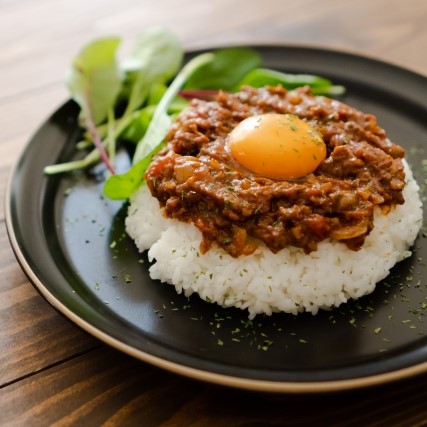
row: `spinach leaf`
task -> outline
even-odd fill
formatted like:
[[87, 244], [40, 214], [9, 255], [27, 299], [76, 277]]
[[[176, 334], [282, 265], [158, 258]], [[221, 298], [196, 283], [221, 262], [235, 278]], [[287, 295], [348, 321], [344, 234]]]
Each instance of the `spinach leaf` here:
[[126, 74], [126, 86], [129, 91], [125, 115], [141, 106], [145, 101], [150, 91], [151, 86], [155, 83], [166, 83], [177, 73], [181, 65], [183, 56], [183, 50], [179, 41], [171, 32], [159, 27], [155, 27], [149, 29], [139, 36], [122, 64], [122, 68]]
[[156, 107], [153, 105], [149, 105], [132, 113], [128, 124], [123, 130], [119, 136], [123, 140], [136, 143], [142, 139], [145, 134], [151, 120]]
[[224, 48], [216, 51], [214, 60], [199, 68], [187, 81], [184, 87], [186, 89], [202, 89], [232, 91], [235, 87], [249, 71], [261, 65], [261, 57], [257, 52], [249, 48]]
[[84, 122], [90, 121], [96, 125], [102, 123], [107, 118], [108, 112], [114, 105], [121, 88], [122, 83], [121, 74], [115, 60], [116, 51], [120, 42], [120, 38], [110, 37], [96, 40], [85, 46], [74, 60], [66, 76], [66, 82], [73, 98], [77, 102], [81, 108], [80, 120]]
[[127, 199], [138, 189], [140, 185], [144, 183], [144, 174], [150, 163], [154, 154], [161, 149], [162, 145], [155, 148], [155, 150], [133, 166], [126, 172], [122, 174], [116, 174], [109, 177], [105, 183], [103, 191], [108, 198], [115, 200]]
[[176, 76], [162, 97], [154, 113], [146, 133], [142, 139], [137, 145], [133, 160], [134, 165], [140, 161], [152, 151], [162, 142], [168, 131], [172, 121], [170, 116], [167, 113], [169, 106], [177, 95], [180, 89], [191, 76], [206, 64], [212, 61], [216, 56], [212, 53], [205, 53], [195, 57], [186, 64]]
[[341, 86], [334, 86], [330, 80], [319, 76], [307, 74], [290, 74], [270, 69], [262, 68], [255, 68], [247, 73], [234, 89], [239, 90], [242, 85], [249, 85], [254, 87], [273, 86], [280, 84], [285, 88], [289, 90], [304, 86], [310, 86], [314, 94], [332, 94], [336, 95], [344, 92], [344, 88]]

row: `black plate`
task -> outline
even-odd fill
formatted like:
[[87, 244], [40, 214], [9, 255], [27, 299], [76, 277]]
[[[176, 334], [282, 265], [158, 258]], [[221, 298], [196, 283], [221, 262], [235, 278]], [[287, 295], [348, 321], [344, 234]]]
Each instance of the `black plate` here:
[[[76, 119], [78, 108], [71, 100], [57, 110], [42, 126], [29, 143], [16, 166], [9, 182], [6, 211], [7, 226], [13, 249], [24, 270], [41, 294], [60, 311], [84, 329], [109, 344], [144, 361], [190, 377], [241, 388], [285, 392], [304, 392], [346, 389], [381, 383], [427, 371], [427, 310], [426, 271], [427, 241], [420, 235], [416, 242], [414, 255], [394, 268], [390, 276], [378, 286], [373, 294], [328, 312], [295, 316], [280, 314], [248, 321], [247, 314], [235, 309], [223, 309], [194, 297], [188, 299], [175, 293], [173, 287], [152, 281], [147, 274], [147, 261], [137, 253], [132, 241], [124, 233], [125, 208], [121, 203], [111, 202], [102, 198], [102, 184], [82, 174], [48, 178], [42, 174], [45, 165], [70, 159], [74, 154], [74, 144], [79, 137]], [[419, 184], [424, 184], [422, 161], [426, 154], [427, 116], [427, 79], [410, 71], [369, 58], [341, 52], [301, 47], [257, 46], [266, 66], [289, 72], [319, 74], [347, 87], [343, 101], [363, 110], [375, 114], [392, 139], [405, 147]]]

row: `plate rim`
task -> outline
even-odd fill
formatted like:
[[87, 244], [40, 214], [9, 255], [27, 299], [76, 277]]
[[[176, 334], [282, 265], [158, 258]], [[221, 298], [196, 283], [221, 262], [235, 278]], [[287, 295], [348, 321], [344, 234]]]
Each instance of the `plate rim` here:
[[[427, 361], [387, 372], [347, 379], [314, 381], [275, 381], [247, 378], [203, 370], [168, 360], [136, 348], [111, 336], [106, 332], [96, 327], [75, 313], [60, 300], [50, 292], [31, 267], [27, 260], [16, 235], [12, 211], [13, 182], [23, 157], [34, 138], [53, 115], [71, 100], [66, 100], [47, 116], [39, 126], [30, 136], [13, 165], [9, 173], [6, 185], [5, 198], [5, 222], [7, 232], [12, 249], [21, 268], [41, 296], [59, 313], [69, 319], [82, 329], [106, 344], [142, 361], [176, 374], [195, 379], [234, 388], [265, 392], [282, 393], [310, 393], [329, 392], [367, 387], [391, 382], [414, 376], [427, 371]], [[375, 58], [371, 56], [351, 51], [307, 45], [276, 43], [267, 44], [249, 44], [245, 46], [257, 49], [294, 49], [311, 50], [331, 54], [348, 55], [358, 59], [368, 60], [383, 66], [393, 67], [420, 77], [426, 79], [426, 75], [394, 63]], [[217, 45], [186, 51], [190, 55], [203, 51], [217, 49], [228, 46]]]
[[[265, 380], [250, 379], [210, 372], [169, 361], [135, 348], [111, 336], [105, 332], [95, 327], [77, 315], [52, 294], [38, 278], [28, 264], [20, 249], [14, 232], [8, 232], [10, 241], [18, 261], [24, 272], [39, 293], [59, 314], [63, 315], [85, 331], [110, 346], [140, 360], [173, 373], [198, 380], [239, 389], [244, 389], [261, 392], [302, 394], [331, 392], [362, 388], [392, 382], [421, 374], [427, 370], [427, 361], [423, 363], [389, 372], [357, 378], [329, 381], [313, 382], [305, 382], [285, 381], [277, 382]], [[7, 222], [11, 220], [9, 211], [7, 211]]]

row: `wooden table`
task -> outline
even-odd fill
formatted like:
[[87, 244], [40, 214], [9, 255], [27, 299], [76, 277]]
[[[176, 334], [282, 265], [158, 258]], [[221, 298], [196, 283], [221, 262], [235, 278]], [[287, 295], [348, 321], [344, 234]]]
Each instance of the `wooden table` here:
[[[3, 212], [1, 216], [0, 251], [0, 424], [7, 426], [88, 425], [201, 426], [330, 425], [351, 426], [411, 426], [427, 424], [427, 374], [372, 388], [331, 394], [297, 395], [275, 395], [229, 389], [199, 382], [160, 370], [110, 348], [81, 330], [54, 310], [32, 287], [16, 261], [8, 242]], [[301, 0], [297, 2], [272, 0], [249, 2], [245, 0], [186, 1], [160, 0], [1, 0], [0, 5], [0, 151], [1, 198], [3, 204], [7, 176], [11, 166], [35, 129], [68, 95], [63, 83], [64, 73], [71, 59], [85, 42], [97, 36], [116, 34], [129, 41], [149, 25], [165, 25], [178, 35], [186, 48], [228, 44], [275, 42], [296, 43], [351, 50], [396, 63], [427, 75], [427, 3], [423, 0], [409, 0], [405, 2], [360, 0], [356, 2], [333, 0]]]

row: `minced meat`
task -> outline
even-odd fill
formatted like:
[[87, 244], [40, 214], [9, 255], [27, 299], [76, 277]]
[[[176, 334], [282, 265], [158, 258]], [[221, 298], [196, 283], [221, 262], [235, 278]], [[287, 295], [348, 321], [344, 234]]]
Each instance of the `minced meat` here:
[[[307, 253], [316, 250], [318, 242], [328, 238], [340, 241], [353, 250], [359, 250], [373, 227], [374, 206], [379, 206], [385, 214], [396, 205], [404, 203], [402, 192], [405, 177], [402, 161], [404, 149], [389, 140], [373, 115], [363, 113], [339, 101], [312, 95], [308, 88], [299, 88], [289, 92], [279, 86], [258, 89], [246, 87], [234, 94], [220, 92], [214, 101], [193, 100], [190, 106], [181, 113], [168, 134], [166, 147], [154, 157], [145, 177], [153, 196], [158, 199], [167, 217], [193, 223], [202, 233], [201, 252], [207, 252], [214, 242], [235, 257], [253, 252], [261, 240], [274, 254], [289, 245], [303, 248]], [[239, 122], [250, 116], [271, 112], [293, 114], [307, 121], [321, 133], [327, 147], [327, 157], [312, 174], [293, 180], [276, 180], [253, 174], [237, 163], [226, 148], [226, 138]]]

